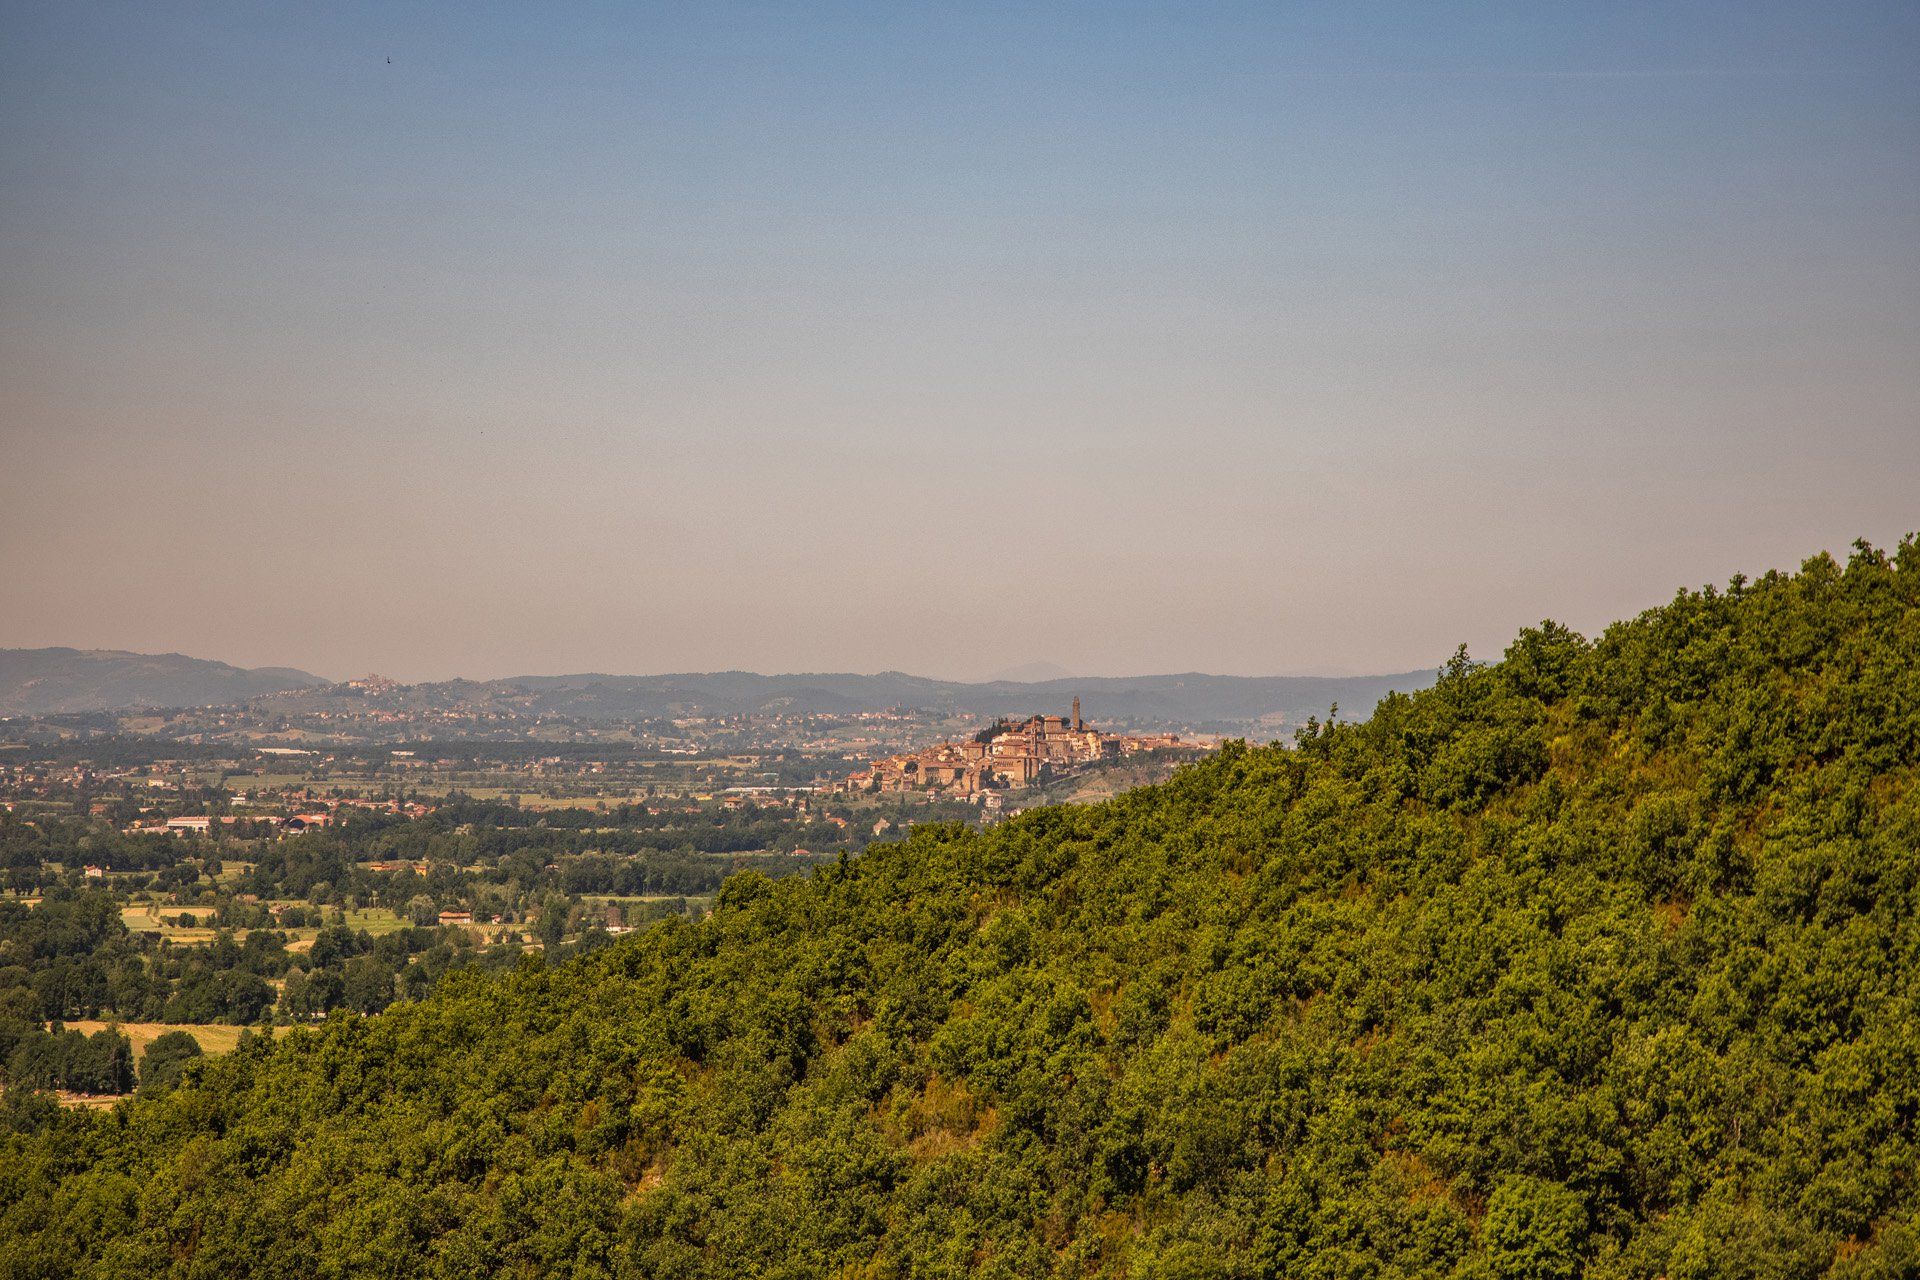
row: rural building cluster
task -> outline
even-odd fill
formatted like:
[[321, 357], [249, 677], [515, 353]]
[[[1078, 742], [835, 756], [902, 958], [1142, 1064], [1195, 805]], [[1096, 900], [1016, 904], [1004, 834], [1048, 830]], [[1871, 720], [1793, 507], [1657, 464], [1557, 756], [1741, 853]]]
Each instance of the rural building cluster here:
[[1171, 733], [1142, 736], [1111, 734], [1089, 727], [1082, 721], [1079, 698], [1074, 698], [1071, 717], [1036, 715], [1019, 722], [1001, 720], [969, 741], [940, 743], [922, 750], [874, 759], [867, 768], [851, 775], [840, 786], [849, 793], [936, 791], [958, 798], [982, 798], [990, 791], [1034, 786], [1091, 764], [1155, 749], [1196, 747]]

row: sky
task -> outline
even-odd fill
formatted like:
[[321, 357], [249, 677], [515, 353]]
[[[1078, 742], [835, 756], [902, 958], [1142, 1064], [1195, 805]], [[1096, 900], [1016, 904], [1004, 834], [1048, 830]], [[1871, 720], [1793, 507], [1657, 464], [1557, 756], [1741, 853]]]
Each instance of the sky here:
[[1042, 660], [1080, 674], [1389, 672], [1435, 667], [1459, 644], [1494, 658], [1519, 628], [1550, 617], [1591, 634], [1690, 587], [1920, 530], [1920, 5], [1856, 3], [847, 5], [0, 4], [0, 645], [124, 648], [409, 680], [578, 671], [891, 670], [967, 679]]

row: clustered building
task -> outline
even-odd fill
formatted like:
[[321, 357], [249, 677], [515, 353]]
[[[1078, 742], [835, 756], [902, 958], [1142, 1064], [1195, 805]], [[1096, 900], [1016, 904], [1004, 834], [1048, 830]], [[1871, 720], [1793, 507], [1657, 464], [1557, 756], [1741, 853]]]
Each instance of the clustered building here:
[[1081, 766], [1150, 750], [1193, 746], [1172, 733], [1142, 736], [1108, 734], [1087, 726], [1081, 718], [1079, 698], [1074, 698], [1071, 717], [1036, 715], [1022, 722], [1001, 721], [968, 741], [940, 743], [922, 750], [873, 760], [867, 768], [848, 777], [840, 788], [853, 793], [934, 790], [960, 798], [979, 797], [992, 790], [1030, 786]]

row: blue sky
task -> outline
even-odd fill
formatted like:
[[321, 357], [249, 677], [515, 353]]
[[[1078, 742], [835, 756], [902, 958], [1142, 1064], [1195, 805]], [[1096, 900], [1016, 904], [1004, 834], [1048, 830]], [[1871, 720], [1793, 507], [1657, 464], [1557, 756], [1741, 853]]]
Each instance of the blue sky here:
[[1920, 5], [232, 6], [0, 6], [0, 367], [0, 643], [115, 646], [414, 677], [567, 670], [900, 668], [963, 677], [1043, 658], [1075, 670], [1358, 671], [1433, 666], [1461, 640], [1488, 654], [1542, 615], [1591, 630], [1694, 584], [1920, 528]]

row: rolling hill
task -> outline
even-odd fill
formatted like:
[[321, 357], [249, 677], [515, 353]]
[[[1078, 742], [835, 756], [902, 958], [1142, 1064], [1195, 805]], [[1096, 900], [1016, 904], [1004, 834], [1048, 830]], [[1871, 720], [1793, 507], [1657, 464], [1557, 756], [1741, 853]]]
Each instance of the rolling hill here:
[[1195, 673], [972, 683], [938, 680], [896, 672], [765, 675], [739, 671], [638, 676], [606, 674], [531, 675], [484, 681], [462, 679], [406, 684], [377, 679], [336, 684], [291, 668], [244, 669], [184, 656], [64, 649], [0, 650], [0, 714], [21, 716], [252, 704], [264, 714], [283, 715], [361, 710], [373, 706], [402, 713], [469, 708], [526, 720], [555, 717], [586, 723], [614, 723], [678, 717], [777, 713], [845, 715], [904, 707], [992, 716], [1066, 709], [1077, 695], [1091, 718], [1106, 724], [1175, 725], [1242, 731], [1296, 724], [1339, 703], [1351, 717], [1389, 692], [1419, 689], [1433, 682], [1431, 670], [1358, 677], [1235, 677]]
[[1338, 703], [1351, 718], [1391, 691], [1411, 691], [1433, 683], [1431, 670], [1362, 677], [1234, 677], [1193, 673], [1130, 677], [1080, 677], [1028, 683], [1001, 681], [977, 684], [943, 681], [896, 672], [869, 675], [840, 673], [769, 675], [736, 671], [639, 676], [582, 674], [381, 686], [371, 691], [345, 684], [297, 690], [262, 700], [260, 707], [290, 714], [311, 710], [346, 710], [375, 703], [398, 710], [473, 707], [526, 717], [560, 717], [585, 722], [769, 713], [844, 715], [903, 707], [984, 715], [1025, 715], [1040, 710], [1064, 712], [1078, 696], [1089, 719], [1105, 724], [1181, 725], [1233, 729], [1300, 723]]
[[237, 703], [263, 694], [324, 684], [322, 678], [291, 668], [247, 669], [177, 654], [141, 654], [123, 651], [45, 648], [0, 650], [0, 716], [53, 715], [152, 707], [189, 707]]

